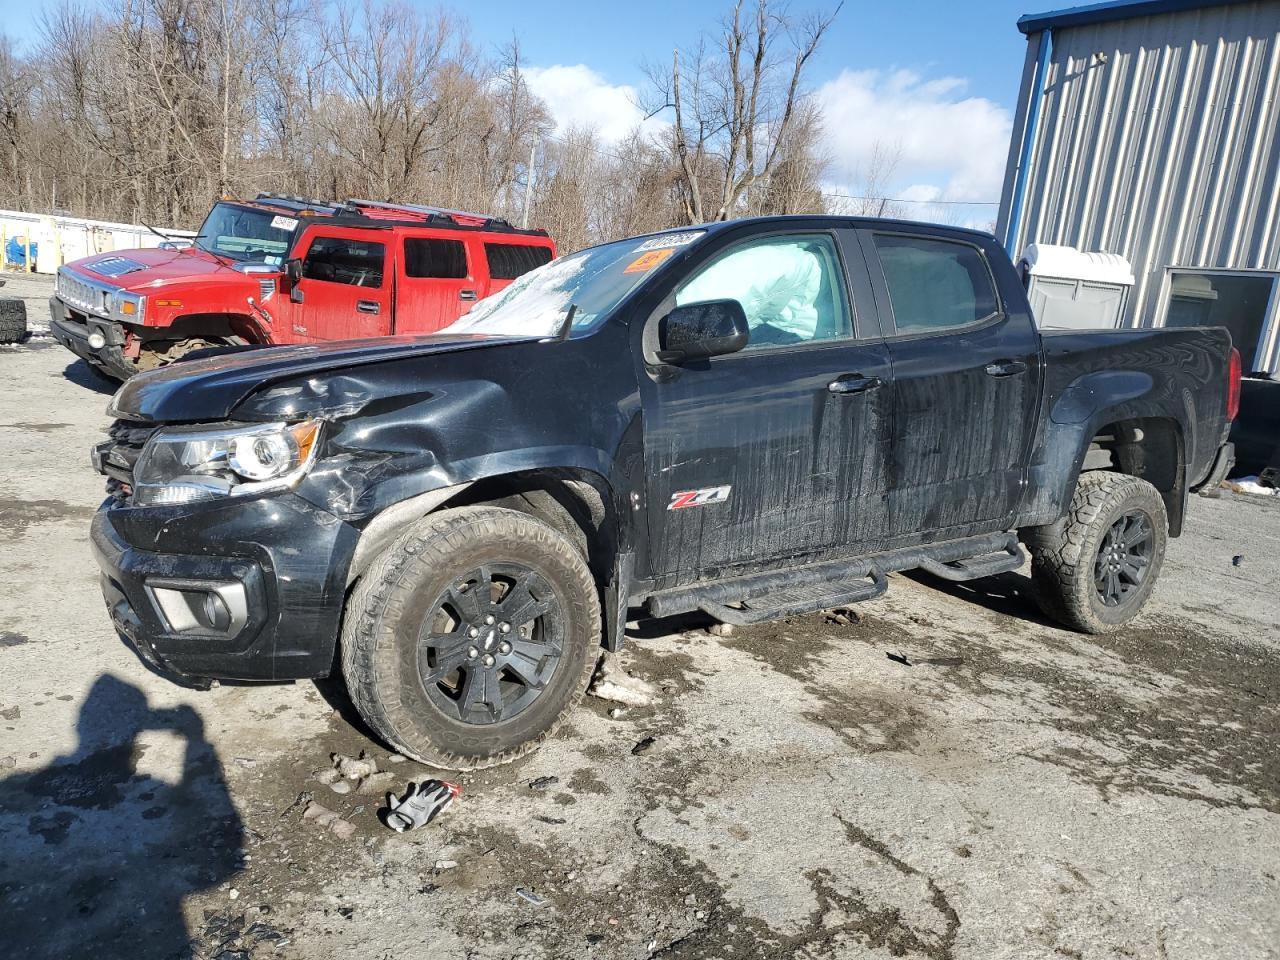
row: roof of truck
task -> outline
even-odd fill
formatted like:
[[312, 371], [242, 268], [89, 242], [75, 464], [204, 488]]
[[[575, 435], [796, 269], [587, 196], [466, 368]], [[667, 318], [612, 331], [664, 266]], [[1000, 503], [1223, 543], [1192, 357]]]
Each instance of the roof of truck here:
[[352, 199], [344, 201], [323, 201], [285, 194], [261, 193], [252, 200], [229, 200], [243, 205], [290, 214], [296, 217], [323, 217], [328, 222], [357, 228], [384, 229], [400, 226], [410, 226], [499, 233], [544, 238], [549, 235], [542, 229], [523, 229], [515, 227], [505, 220], [487, 215], [424, 205]]

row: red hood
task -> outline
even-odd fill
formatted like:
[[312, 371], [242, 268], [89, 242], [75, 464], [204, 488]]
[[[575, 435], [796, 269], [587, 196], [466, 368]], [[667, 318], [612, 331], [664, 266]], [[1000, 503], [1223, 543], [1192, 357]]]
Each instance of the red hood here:
[[67, 264], [71, 269], [120, 285], [127, 290], [143, 293], [151, 287], [189, 279], [199, 279], [205, 282], [221, 277], [227, 280], [242, 281], [246, 279], [246, 274], [232, 268], [225, 262], [198, 248], [193, 247], [180, 250], [141, 248], [98, 254]]

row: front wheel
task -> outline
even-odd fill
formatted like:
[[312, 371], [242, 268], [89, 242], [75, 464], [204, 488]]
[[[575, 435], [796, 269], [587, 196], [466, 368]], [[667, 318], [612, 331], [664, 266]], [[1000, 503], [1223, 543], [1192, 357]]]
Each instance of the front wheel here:
[[1022, 538], [1032, 553], [1032, 575], [1039, 604], [1047, 615], [1069, 627], [1093, 634], [1112, 632], [1137, 617], [1149, 599], [1163, 563], [1167, 542], [1167, 515], [1162, 498], [1150, 483], [1129, 475], [1100, 471], [1081, 474], [1068, 514], [1057, 523], [1022, 531]]
[[430, 765], [450, 769], [475, 769], [511, 761], [536, 747], [553, 733], [585, 691], [600, 647], [600, 612], [595, 585], [582, 555], [562, 534], [529, 515], [490, 506], [447, 510], [418, 521], [374, 562], [348, 600], [341, 641], [342, 669], [353, 701], [371, 727], [400, 751]]

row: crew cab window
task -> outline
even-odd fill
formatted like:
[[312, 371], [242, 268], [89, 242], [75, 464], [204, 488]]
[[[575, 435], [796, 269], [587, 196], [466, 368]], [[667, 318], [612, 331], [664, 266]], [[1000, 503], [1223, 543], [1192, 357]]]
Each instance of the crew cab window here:
[[968, 326], [987, 319], [997, 312], [998, 304], [991, 275], [984, 258], [977, 249], [967, 244], [929, 238], [875, 233], [874, 241], [886, 282], [897, 333], [927, 333]]
[[833, 238], [824, 234], [775, 236], [746, 242], [720, 255], [679, 288], [675, 296], [677, 305], [732, 298], [742, 304], [751, 334], [746, 350], [850, 337], [852, 328], [843, 274]]
[[469, 276], [465, 244], [458, 240], [410, 237], [404, 240], [405, 258], [405, 276], [415, 278], [462, 279]]
[[304, 278], [363, 287], [382, 287], [385, 250], [384, 244], [342, 238], [321, 236], [313, 239], [303, 264], [302, 274]]
[[484, 247], [491, 279], [514, 279], [551, 261], [551, 249], [542, 246], [501, 243], [485, 243]]

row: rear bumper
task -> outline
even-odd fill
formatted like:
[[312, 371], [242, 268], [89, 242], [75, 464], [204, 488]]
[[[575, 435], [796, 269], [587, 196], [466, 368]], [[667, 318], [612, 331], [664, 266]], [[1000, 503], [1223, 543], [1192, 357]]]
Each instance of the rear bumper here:
[[[327, 676], [331, 671], [344, 597], [346, 572], [358, 536], [353, 528], [289, 493], [280, 497], [202, 504], [195, 508], [134, 508], [107, 501], [96, 513], [91, 526], [92, 550], [101, 570], [103, 595], [114, 627], [145, 662], [179, 682], [202, 686], [212, 679], [277, 681]], [[219, 629], [174, 617], [174, 590], [193, 597], [215, 592], [232, 598], [230, 620]]]
[[[83, 321], [73, 318], [66, 306], [55, 296], [50, 299], [51, 333], [52, 337], [77, 356], [116, 379], [125, 380], [136, 371], [123, 354], [124, 332], [120, 324], [110, 320], [89, 316]], [[96, 348], [90, 344], [89, 339], [95, 332], [103, 337], [103, 345]]]

